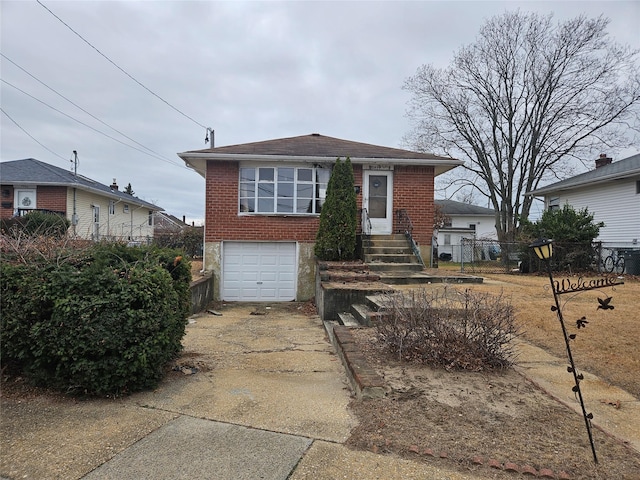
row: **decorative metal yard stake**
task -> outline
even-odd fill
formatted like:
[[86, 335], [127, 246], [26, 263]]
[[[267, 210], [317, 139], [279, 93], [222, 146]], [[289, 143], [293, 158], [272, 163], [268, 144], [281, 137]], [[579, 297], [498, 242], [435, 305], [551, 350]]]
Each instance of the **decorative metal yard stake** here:
[[[545, 262], [555, 302], [551, 309], [556, 312], [561, 326], [565, 342], [569, 363], [568, 372], [573, 374], [575, 384], [572, 390], [579, 399], [593, 455], [594, 462], [598, 464], [591, 428], [592, 413], [587, 414], [580, 387], [580, 381], [584, 379], [583, 375], [578, 373], [575, 367], [570, 346], [570, 340], [575, 338], [576, 334], [568, 335], [565, 325], [558, 295], [565, 293], [576, 292], [616, 285], [624, 283], [615, 279], [605, 278], [585, 282], [581, 278], [574, 282], [569, 281], [554, 281], [550, 262], [552, 254], [552, 246], [553, 240], [541, 238], [530, 245], [538, 257]], [[611, 296], [603, 300], [598, 298], [599, 304], [598, 308], [607, 310], [615, 308], [610, 304]], [[577, 329], [584, 328], [588, 322], [584, 316], [576, 321]]]

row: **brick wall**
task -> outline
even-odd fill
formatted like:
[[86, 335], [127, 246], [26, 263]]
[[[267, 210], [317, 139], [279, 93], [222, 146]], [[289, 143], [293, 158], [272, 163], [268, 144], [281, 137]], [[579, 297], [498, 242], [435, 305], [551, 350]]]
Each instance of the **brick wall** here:
[[[239, 163], [231, 162], [209, 161], [207, 166], [206, 187], [205, 242], [216, 242], [226, 240], [285, 240], [307, 242], [314, 242], [319, 222], [319, 217], [291, 216], [258, 216], [238, 214], [238, 189]], [[419, 243], [429, 245], [433, 234], [434, 208], [434, 194], [433, 167], [408, 166], [394, 168], [394, 212], [401, 209], [406, 209], [414, 225], [414, 236]], [[355, 185], [361, 186], [361, 193], [357, 195], [358, 209], [362, 207], [363, 170], [361, 165], [354, 165], [354, 175]], [[394, 213], [394, 232], [397, 219]]]
[[37, 209], [43, 209], [66, 213], [67, 199], [67, 187], [61, 186], [37, 186]]
[[9, 218], [13, 215], [14, 209], [14, 190], [13, 186], [9, 185], [2, 185], [0, 188], [0, 199], [1, 203], [0, 210], [0, 218]]
[[314, 242], [319, 222], [319, 217], [238, 215], [238, 191], [239, 165], [235, 162], [229, 162], [209, 161], [207, 166], [206, 187], [205, 242], [215, 242], [225, 240], [272, 240], [276, 241], [285, 240], [305, 242]]
[[[434, 167], [410, 166], [404, 167], [397, 167], [394, 171], [394, 212], [400, 209], [406, 209], [413, 224], [413, 237], [419, 244], [430, 245], [432, 240], [434, 217]], [[396, 228], [397, 217], [394, 216], [394, 232]]]

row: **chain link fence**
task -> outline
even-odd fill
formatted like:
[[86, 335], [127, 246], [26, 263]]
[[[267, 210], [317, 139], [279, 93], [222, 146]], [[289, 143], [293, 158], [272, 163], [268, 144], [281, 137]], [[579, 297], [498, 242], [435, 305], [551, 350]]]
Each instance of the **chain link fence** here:
[[[442, 266], [451, 265], [459, 266], [460, 272], [469, 274], [510, 273], [528, 273], [542, 270], [545, 268], [526, 243], [508, 243], [495, 240], [469, 238], [456, 245], [439, 245], [438, 250], [438, 264]], [[551, 266], [554, 270], [572, 273], [589, 271], [600, 274], [619, 274], [640, 275], [640, 245], [629, 244], [627, 245], [598, 242], [587, 244], [555, 242]]]

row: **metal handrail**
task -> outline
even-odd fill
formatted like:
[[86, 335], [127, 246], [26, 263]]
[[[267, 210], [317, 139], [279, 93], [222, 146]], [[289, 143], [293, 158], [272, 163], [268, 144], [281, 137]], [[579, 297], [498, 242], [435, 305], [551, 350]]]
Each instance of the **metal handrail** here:
[[410, 244], [413, 252], [416, 257], [423, 268], [425, 268], [425, 264], [421, 256], [418, 246], [413, 237], [412, 233], [413, 229], [413, 225], [409, 216], [405, 209], [397, 209], [398, 223], [398, 227], [399, 233], [404, 233]]

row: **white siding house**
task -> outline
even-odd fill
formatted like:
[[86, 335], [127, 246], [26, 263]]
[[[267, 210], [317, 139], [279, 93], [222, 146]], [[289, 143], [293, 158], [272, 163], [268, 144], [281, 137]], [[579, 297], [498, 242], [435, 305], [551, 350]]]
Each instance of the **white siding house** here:
[[[497, 240], [497, 234], [495, 226], [495, 210], [451, 200], [440, 200], [436, 199], [435, 204], [440, 206], [442, 213], [447, 216], [449, 220], [444, 227], [439, 228], [437, 234], [438, 253], [442, 260], [449, 259], [455, 262], [463, 261], [461, 245], [465, 239], [488, 240]], [[480, 251], [480, 255], [489, 259], [489, 251]], [[464, 261], [471, 261], [471, 258], [464, 258]]]
[[73, 237], [91, 240], [115, 240], [146, 243], [152, 240], [154, 235], [154, 212], [162, 211], [162, 208], [119, 190], [115, 180], [108, 186], [88, 178], [38, 160], [28, 159], [0, 162], [0, 171], [2, 200], [0, 210], [2, 218], [23, 215], [33, 210], [53, 212], [63, 215], [72, 223], [68, 233]]
[[630, 157], [614, 162], [603, 154], [596, 161], [596, 168], [590, 171], [527, 193], [529, 195], [544, 198], [545, 209], [562, 208], [566, 203], [576, 210], [588, 208], [589, 213], [594, 215], [594, 222], [601, 222], [605, 224], [596, 240], [601, 241], [609, 247], [619, 249], [640, 249], [640, 153]]

